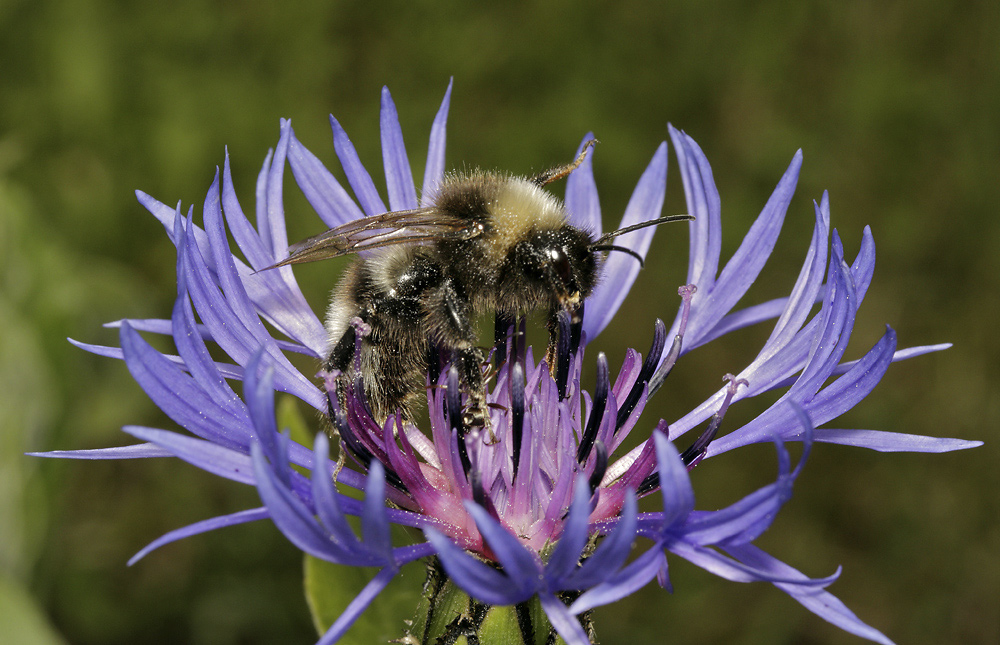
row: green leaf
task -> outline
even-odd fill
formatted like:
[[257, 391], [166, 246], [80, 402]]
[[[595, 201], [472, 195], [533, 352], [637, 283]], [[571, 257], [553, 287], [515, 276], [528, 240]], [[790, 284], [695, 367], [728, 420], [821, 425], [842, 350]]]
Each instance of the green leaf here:
[[[380, 595], [372, 603], [338, 643], [342, 645], [370, 645], [380, 643], [388, 643], [403, 636], [409, 620], [413, 618], [415, 610], [420, 602], [424, 571], [421, 565], [415, 563], [405, 567]], [[306, 555], [304, 565], [306, 598], [317, 630], [321, 635], [326, 631], [377, 572], [375, 568], [364, 568], [335, 564]]]

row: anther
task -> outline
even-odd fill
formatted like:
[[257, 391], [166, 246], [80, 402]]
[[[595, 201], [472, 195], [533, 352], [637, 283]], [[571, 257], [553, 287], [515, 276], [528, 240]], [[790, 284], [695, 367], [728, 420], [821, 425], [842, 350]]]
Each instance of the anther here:
[[513, 365], [510, 375], [510, 387], [511, 401], [510, 410], [512, 446], [513, 478], [517, 476], [523, 439], [523, 426], [525, 410], [525, 378], [523, 368], [519, 361]]
[[596, 441], [594, 445], [595, 459], [594, 469], [591, 474], [588, 480], [591, 496], [597, 493], [598, 488], [606, 473], [608, 464], [608, 450], [602, 441]]
[[579, 445], [577, 455], [577, 462], [581, 464], [586, 462], [594, 445], [601, 422], [604, 416], [610, 387], [606, 355], [602, 352], [597, 356], [596, 385], [592, 404], [592, 409]]
[[572, 355], [571, 321], [568, 312], [560, 311], [558, 315], [558, 338], [556, 348], [556, 381], [560, 400], [565, 400], [568, 381], [569, 371]]
[[655, 372], [664, 348], [666, 335], [666, 329], [664, 323], [657, 318], [653, 342], [640, 371], [639, 375], [622, 405], [619, 409], [615, 427], [616, 433], [623, 425], [635, 408], [643, 392], [643, 388]]

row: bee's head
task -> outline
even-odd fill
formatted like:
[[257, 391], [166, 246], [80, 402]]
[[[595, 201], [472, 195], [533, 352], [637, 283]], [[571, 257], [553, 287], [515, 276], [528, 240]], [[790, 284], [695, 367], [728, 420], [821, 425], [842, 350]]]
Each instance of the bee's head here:
[[592, 291], [597, 279], [597, 267], [595, 254], [591, 249], [592, 239], [585, 231], [566, 225], [558, 229], [535, 231], [511, 249], [501, 281], [501, 295], [519, 293], [531, 294], [540, 305], [546, 299], [568, 311], [575, 310]]

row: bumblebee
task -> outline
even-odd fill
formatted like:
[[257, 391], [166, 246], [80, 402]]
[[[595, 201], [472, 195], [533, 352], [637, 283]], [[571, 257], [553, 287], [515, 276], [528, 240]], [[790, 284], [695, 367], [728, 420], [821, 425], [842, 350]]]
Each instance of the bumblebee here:
[[[488, 424], [483, 373], [485, 354], [478, 346], [474, 318], [491, 311], [510, 321], [541, 307], [549, 308], [550, 334], [555, 334], [555, 321], [562, 310], [574, 315], [598, 282], [598, 253], [614, 250], [638, 254], [607, 242], [616, 236], [634, 229], [691, 217], [665, 216], [595, 238], [592, 234], [570, 224], [564, 204], [542, 187], [566, 176], [581, 164], [595, 140], [589, 141], [575, 161], [529, 178], [484, 171], [448, 175], [436, 190], [428, 207], [387, 213], [352, 221], [289, 247], [290, 256], [275, 267], [360, 253], [334, 290], [326, 321], [330, 345], [323, 369], [336, 373], [341, 398], [346, 387], [360, 380], [373, 415], [380, 423], [398, 410], [410, 418], [417, 399], [425, 392], [429, 362], [434, 351], [446, 353], [457, 367], [468, 400], [462, 417], [466, 428]], [[359, 326], [367, 332], [359, 338]]]

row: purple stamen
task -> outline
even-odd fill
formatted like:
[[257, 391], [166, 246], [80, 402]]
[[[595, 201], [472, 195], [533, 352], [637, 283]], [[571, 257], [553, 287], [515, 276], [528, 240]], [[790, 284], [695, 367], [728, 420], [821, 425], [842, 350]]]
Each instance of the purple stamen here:
[[588, 480], [592, 498], [597, 493], [598, 488], [606, 473], [608, 464], [608, 452], [605, 444], [601, 441], [594, 442], [595, 462], [594, 468]]
[[744, 379], [737, 379], [731, 374], [727, 374], [723, 377], [728, 383], [725, 397], [719, 409], [715, 414], [705, 432], [687, 449], [681, 455], [681, 460], [690, 471], [704, 457], [708, 446], [715, 437], [728, 408], [740, 385], [749, 386], [748, 382]]
[[511, 400], [510, 404], [511, 422], [513, 477], [517, 477], [519, 467], [523, 437], [523, 428], [525, 408], [525, 379], [524, 372], [521, 362], [515, 362], [511, 370], [510, 391]]
[[665, 345], [666, 329], [664, 323], [657, 318], [653, 342], [640, 371], [639, 375], [618, 412], [615, 429], [615, 433], [622, 427], [635, 408], [644, 391], [644, 387], [656, 370]]
[[603, 352], [598, 355], [596, 363], [596, 388], [593, 400], [593, 404], [577, 453], [577, 463], [584, 464], [588, 458], [597, 436], [606, 408], [610, 386], [609, 379], [609, 371], [606, 357]]
[[558, 331], [556, 351], [556, 381], [560, 400], [566, 399], [566, 391], [572, 354], [571, 324], [570, 315], [565, 311], [560, 311], [558, 315]]
[[670, 350], [650, 381], [648, 396], [652, 396], [662, 385], [674, 366], [681, 352], [683, 337], [686, 329], [691, 308], [691, 300], [697, 289], [696, 285], [690, 284], [679, 288], [678, 293], [682, 299], [680, 322]]

